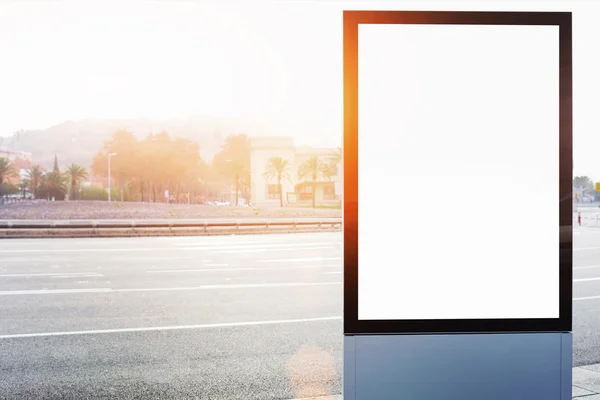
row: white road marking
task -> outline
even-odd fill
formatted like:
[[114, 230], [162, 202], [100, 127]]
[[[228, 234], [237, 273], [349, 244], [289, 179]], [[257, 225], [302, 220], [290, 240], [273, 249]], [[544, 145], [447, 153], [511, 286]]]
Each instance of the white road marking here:
[[213, 246], [226, 245], [241, 245], [248, 244], [261, 245], [267, 243], [286, 243], [288, 242], [283, 240], [271, 241], [255, 240], [253, 241], [240, 241], [234, 242], [230, 241], [212, 242], [207, 242], [201, 243], [194, 241], [189, 241], [178, 243], [174, 243], [175, 246], [180, 246], [201, 245], [205, 245], [203, 246], [209, 245]]
[[16, 334], [0, 335], [0, 339], [9, 339], [26, 338], [59, 336], [82, 335], [116, 333], [124, 333], [145, 332], [158, 331], [202, 329], [221, 328], [268, 325], [285, 324], [326, 321], [341, 320], [342, 316], [333, 316], [331, 317], [310, 318], [298, 319], [259, 321], [237, 322], [226, 323], [204, 324], [191, 325], [169, 326], [111, 329], [97, 330], [73, 331], [34, 333]]
[[574, 251], [589, 250], [595, 250], [600, 249], [600, 247], [583, 247], [581, 248], [573, 248]]
[[59, 258], [44, 256], [39, 256], [34, 255], [27, 257], [4, 257], [0, 258], [1, 263], [25, 262], [30, 263], [47, 263], [48, 261], [52, 261], [56, 262], [61, 261], [71, 261], [74, 259], [71, 257], [63, 257]]
[[577, 267], [573, 267], [574, 270], [583, 269], [587, 269], [600, 268], [600, 265], [592, 265], [590, 266], [585, 266]]
[[208, 264], [203, 264], [207, 267], [216, 267], [227, 266], [230, 264], [210, 264], [206, 263]]
[[57, 294], [68, 294], [91, 293], [107, 293], [112, 290], [109, 288], [95, 288], [93, 289], [54, 289], [32, 290], [24, 290], [4, 291], [0, 291], [0, 296], [13, 295], [34, 295]]
[[191, 250], [237, 250], [247, 248], [253, 248], [251, 249], [275, 247], [286, 248], [294, 248], [318, 245], [323, 245], [323, 242], [311, 243], [301, 243], [291, 244], [282, 243], [282, 245], [263, 245], [257, 242], [257, 245], [251, 246], [216, 246], [212, 244], [199, 245], [191, 247], [182, 247], [178, 248], [172, 247], [151, 247], [125, 248], [111, 247], [113, 248], [72, 248], [58, 249], [54, 248], [46, 249], [0, 249], [0, 253], [76, 253], [83, 252], [87, 253], [92, 252], [121, 252], [144, 251], [168, 251]]
[[341, 274], [344, 272], [323, 272], [325, 273], [321, 273], [326, 275], [329, 274]]
[[141, 292], [166, 291], [183, 291], [204, 290], [227, 289], [262, 288], [291, 287], [316, 286], [341, 285], [343, 282], [325, 282], [309, 283], [302, 282], [298, 283], [272, 283], [250, 284], [211, 285], [207, 285], [190, 287], [176, 287], [154, 288], [135, 288], [117, 289], [105, 288], [83, 289], [54, 289], [30, 290], [0, 291], [0, 296], [15, 295], [40, 295], [63, 294], [98, 293]]
[[164, 259], [162, 260], [166, 260], [190, 259], [195, 258], [192, 256], [159, 256], [151, 257], [146, 256], [142, 257], [111, 257], [111, 260], [114, 261], [119, 260], [123, 261], [130, 260], [151, 260], [151, 261]]
[[147, 247], [133, 248], [114, 248], [81, 248], [59, 249], [51, 248], [53, 249], [0, 249], [0, 252], [5, 253], [54, 253], [69, 252], [67, 253], [76, 252], [82, 252], [86, 253], [93, 252], [120, 252], [143, 251], [147, 251], [151, 250], [160, 251], [165, 251], [172, 250], [170, 251], [181, 250], [170, 247], [166, 248]]
[[317, 242], [315, 243], [285, 243], [274, 245], [264, 245], [261, 243], [257, 243], [251, 246], [235, 246], [237, 245], [229, 246], [204, 246], [186, 247], [180, 249], [182, 250], [230, 250], [251, 249], [282, 248], [286, 248], [305, 247], [321, 245], [326, 244], [322, 242]]
[[261, 260], [257, 262], [312, 262], [316, 261], [337, 260], [342, 260], [342, 258], [340, 257], [327, 258], [321, 257], [314, 257], [310, 258], [297, 258], [277, 259]]
[[53, 277], [78, 277], [85, 276], [83, 277], [92, 276], [104, 276], [96, 272], [81, 272], [73, 273], [65, 272], [63, 273], [28, 273], [6, 274], [0, 274], [0, 278], [7, 277], [46, 277], [44, 276]]
[[254, 288], [292, 287], [309, 286], [315, 286], [338, 285], [343, 283], [341, 282], [329, 282], [307, 283], [301, 282], [303, 283], [271, 283], [249, 284], [237, 284], [215, 285], [206, 285], [191, 287], [154, 288], [142, 288], [120, 289], [115, 289], [111, 292], [135, 292], [158, 291], [176, 291], [199, 290], [227, 289]]
[[573, 282], [580, 282], [595, 281], [599, 281], [600, 279], [600, 277], [596, 277], [592, 278], [587, 278], [577, 279], [573, 279]]
[[587, 297], [573, 298], [573, 301], [591, 300], [596, 299], [600, 299], [600, 296], [589, 296], [591, 297]]
[[[240, 249], [220, 251], [211, 251], [212, 254], [223, 253], [230, 254], [233, 250], [236, 253], [258, 253], [272, 251], [278, 251], [295, 250], [298, 248], [294, 247], [281, 247], [279, 248], [271, 248], [261, 249], [263, 248], [255, 249], [246, 249], [240, 250]], [[330, 249], [335, 248], [332, 246], [316, 246], [312, 247], [306, 247], [300, 250], [309, 250], [326, 249]]]
[[242, 271], [251, 271], [272, 270], [287, 271], [295, 269], [309, 269], [332, 268], [339, 268], [339, 265], [311, 265], [309, 266], [301, 266], [279, 267], [252, 267], [230, 268], [214, 268], [216, 269], [208, 268], [200, 268], [178, 269], [150, 270], [145, 271], [148, 273], [169, 273], [173, 272], [177, 273], [194, 272], [219, 272]]

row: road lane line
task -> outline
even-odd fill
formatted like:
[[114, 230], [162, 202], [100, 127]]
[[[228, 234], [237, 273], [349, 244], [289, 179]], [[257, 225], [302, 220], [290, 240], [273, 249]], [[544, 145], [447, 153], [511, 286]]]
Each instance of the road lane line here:
[[107, 293], [112, 290], [109, 288], [94, 288], [92, 289], [53, 289], [31, 290], [24, 290], [4, 291], [0, 291], [0, 296], [17, 295], [34, 295], [57, 294], [69, 294], [92, 293]]
[[600, 277], [596, 277], [592, 278], [587, 278], [577, 279], [573, 279], [573, 282], [580, 282], [595, 281], [599, 281], [600, 279]]
[[188, 241], [176, 243], [172, 243], [177, 247], [184, 246], [207, 245], [217, 246], [220, 245], [241, 245], [248, 244], [261, 245], [266, 243], [273, 244], [282, 244], [289, 243], [289, 241], [280, 240], [274, 241], [253, 240], [255, 241], [243, 241], [233, 242], [229, 241], [213, 242], [207, 242], [201, 243], [197, 241]]
[[179, 269], [148, 270], [145, 272], [150, 273], [169, 273], [173, 272], [177, 273], [194, 272], [217, 272], [240, 271], [253, 271], [276, 270], [287, 272], [288, 271], [296, 269], [308, 269], [331, 268], [339, 268], [339, 265], [312, 265], [310, 266], [299, 266], [277, 267], [251, 267], [229, 268], [201, 268]]
[[93, 276], [104, 276], [96, 272], [76, 272], [72, 273], [66, 272], [61, 273], [28, 273], [6, 274], [0, 274], [0, 278], [9, 277], [67, 277]]
[[274, 245], [270, 244], [264, 245], [261, 243], [257, 243], [251, 246], [238, 246], [234, 245], [224, 246], [203, 246], [183, 247], [179, 249], [183, 250], [227, 250], [254, 249], [261, 248], [259, 249], [274, 248], [290, 248], [303, 247], [318, 246], [323, 245], [328, 243], [318, 242], [313, 243], [285, 243]]
[[0, 296], [19, 295], [42, 295], [65, 294], [100, 293], [108, 293], [143, 292], [174, 291], [214, 290], [225, 289], [267, 288], [290, 287], [323, 286], [336, 285], [341, 285], [343, 282], [299, 282], [293, 283], [271, 283], [249, 284], [235, 284], [213, 285], [207, 285], [188, 287], [138, 288], [128, 288], [120, 289], [104, 288], [82, 289], [53, 289], [31, 290], [0, 291]]
[[162, 248], [152, 247], [126, 248], [114, 248], [81, 248], [59, 249], [0, 249], [1, 253], [65, 253], [80, 252], [84, 253], [95, 252], [119, 252], [142, 251], [147, 251], [151, 250], [158, 251], [173, 251], [182, 250], [171, 247]]
[[177, 291], [200, 290], [229, 289], [260, 288], [287, 287], [321, 286], [334, 285], [341, 285], [343, 282], [326, 282], [308, 283], [302, 282], [300, 283], [271, 283], [249, 284], [235, 284], [213, 285], [206, 285], [190, 287], [153, 288], [140, 288], [116, 289], [110, 290], [113, 292], [136, 292], [159, 291]]
[[228, 252], [232, 250], [236, 250], [247, 248], [251, 248], [256, 249], [257, 247], [262, 248], [278, 247], [284, 249], [307, 247], [314, 245], [323, 245], [323, 242], [318, 242], [316, 243], [305, 243], [276, 245], [266, 245], [252, 246], [215, 246], [211, 244], [201, 245], [190, 247], [153, 247], [121, 248], [114, 247], [110, 248], [79, 248], [57, 249], [53, 248], [49, 249], [0, 249], [0, 253], [75, 253], [80, 252], [84, 253], [95, 252], [120, 252], [143, 251], [147, 251], [151, 250], [156, 251], [174, 251], [174, 252], [182, 250], [203, 250], [207, 251], [214, 250], [224, 250]]
[[154, 331], [185, 330], [223, 328], [234, 327], [255, 326], [299, 323], [341, 320], [342, 316], [325, 317], [281, 320], [259, 321], [236, 322], [228, 323], [201, 324], [193, 325], [167, 326], [132, 328], [111, 329], [97, 330], [73, 331], [34, 333], [16, 334], [0, 335], [0, 340], [23, 338], [48, 337], [59, 336], [86, 335], [96, 334], [119, 333], [149, 332]]
[[212, 254], [216, 254], [221, 253], [229, 254], [233, 251], [236, 253], [258, 253], [272, 251], [302, 250], [305, 251], [307, 250], [328, 249], [333, 249], [335, 246], [316, 246], [314, 247], [305, 247], [301, 249], [298, 249], [294, 247], [269, 248], [265, 249], [244, 249], [240, 250], [238, 249], [234, 250], [215, 251], [211, 251]]
[[313, 257], [311, 258], [297, 258], [277, 259], [261, 260], [256, 262], [310, 262], [317, 261], [336, 260], [342, 260], [342, 258], [340, 257], [327, 258], [321, 257]]
[[577, 301], [588, 300], [600, 299], [600, 296], [589, 296], [591, 297], [587, 297], [573, 298], [573, 301]]
[[111, 261], [115, 261], [120, 260], [118, 261], [139, 260], [141, 261], [146, 260], [152, 260], [150, 261], [159, 260], [172, 260], [185, 259], [189, 259], [196, 258], [193, 256], [160, 256], [150, 257], [146, 256], [142, 257], [137, 257], [133, 256], [135, 257], [111, 257]]
[[590, 265], [592, 266], [587, 266], [573, 267], [574, 270], [581, 269], [587, 269], [600, 268], [600, 265]]

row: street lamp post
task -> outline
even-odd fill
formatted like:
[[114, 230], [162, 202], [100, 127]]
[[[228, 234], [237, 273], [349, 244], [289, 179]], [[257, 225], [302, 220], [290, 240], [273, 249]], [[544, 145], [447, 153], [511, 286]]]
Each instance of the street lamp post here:
[[108, 202], [112, 201], [111, 200], [111, 157], [116, 155], [116, 153], [109, 153], [108, 156]]

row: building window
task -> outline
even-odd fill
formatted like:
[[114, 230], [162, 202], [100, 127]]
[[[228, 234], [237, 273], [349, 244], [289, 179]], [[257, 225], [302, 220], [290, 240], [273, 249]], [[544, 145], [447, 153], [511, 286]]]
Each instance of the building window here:
[[280, 185], [278, 184], [268, 184], [267, 187], [267, 197], [269, 200], [273, 200], [281, 198], [280, 197]]
[[337, 164], [336, 164], [328, 167], [328, 169], [327, 173], [329, 177], [337, 177], [339, 173], [339, 168]]
[[323, 199], [327, 201], [336, 200], [338, 199], [336, 194], [335, 193], [335, 186], [333, 182], [330, 182], [323, 187]]

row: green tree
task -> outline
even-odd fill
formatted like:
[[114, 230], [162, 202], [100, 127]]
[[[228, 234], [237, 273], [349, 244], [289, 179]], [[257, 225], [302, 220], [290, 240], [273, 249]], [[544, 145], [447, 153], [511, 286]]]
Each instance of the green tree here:
[[250, 141], [246, 134], [227, 136], [220, 152], [216, 154], [213, 160], [213, 164], [216, 170], [223, 176], [233, 181], [235, 189], [235, 201], [236, 207], [239, 203], [239, 194], [241, 185], [249, 188], [250, 184], [249, 180], [250, 164]]
[[573, 178], [573, 185], [581, 187], [586, 191], [590, 191], [594, 190], [594, 184], [591, 178], [587, 176], [578, 176]]
[[131, 180], [134, 174], [137, 166], [135, 157], [138, 147], [139, 142], [133, 133], [126, 130], [119, 130], [113, 134], [111, 140], [105, 141], [102, 149], [94, 156], [91, 169], [94, 175], [108, 177], [108, 154], [115, 153], [117, 154], [111, 157], [111, 179], [115, 181], [122, 190], [130, 179]]
[[37, 198], [38, 194], [38, 191], [42, 181], [43, 172], [43, 168], [39, 165], [34, 165], [27, 173], [30, 184], [29, 188], [34, 198]]
[[342, 152], [342, 148], [338, 146], [336, 150], [331, 153], [330, 160], [331, 164], [336, 165], [340, 164], [343, 160]]
[[23, 197], [24, 199], [26, 196], [28, 188], [30, 188], [31, 183], [29, 179], [23, 179], [18, 185], [20, 190]]
[[11, 183], [0, 183], [0, 198], [1, 202], [4, 202], [4, 197], [7, 196], [11, 195], [16, 194], [19, 192], [19, 188], [15, 185]]
[[310, 156], [304, 163], [300, 165], [298, 171], [298, 175], [299, 179], [304, 180], [310, 179], [312, 182], [312, 207], [315, 208], [316, 204], [316, 184], [317, 180], [321, 177], [326, 177], [329, 170], [329, 165], [321, 160], [318, 156]]
[[277, 179], [280, 201], [280, 207], [283, 207], [283, 199], [282, 180], [285, 179], [290, 180], [289, 170], [290, 172], [290, 165], [289, 160], [286, 160], [280, 157], [273, 157], [268, 160], [266, 171], [262, 175], [268, 180], [275, 178]]
[[70, 191], [72, 199], [75, 200], [77, 199], [77, 188], [81, 180], [87, 179], [87, 172], [85, 168], [77, 164], [74, 163], [67, 167], [66, 173], [66, 177], [70, 180]]
[[0, 184], [7, 182], [10, 178], [15, 176], [17, 175], [17, 171], [16, 170], [10, 161], [6, 158], [0, 157]]
[[66, 194], [68, 189], [67, 185], [68, 181], [68, 177], [59, 171], [54, 171], [54, 170], [46, 173], [43, 180], [43, 188], [45, 193], [49, 198], [52, 197], [58, 200], [64, 200]]

